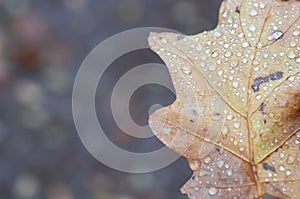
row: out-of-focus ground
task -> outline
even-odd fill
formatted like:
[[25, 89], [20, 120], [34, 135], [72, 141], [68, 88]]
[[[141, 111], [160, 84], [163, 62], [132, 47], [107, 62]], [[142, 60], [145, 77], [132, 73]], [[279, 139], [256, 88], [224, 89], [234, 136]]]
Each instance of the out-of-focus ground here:
[[[168, 28], [176, 30], [186, 34], [193, 34], [214, 28], [217, 22], [218, 10], [221, 0], [0, 0], [0, 199], [146, 199], [182, 199], [187, 197], [180, 195], [179, 189], [191, 174], [185, 161], [180, 159], [168, 167], [156, 172], [137, 175], [119, 172], [105, 166], [93, 158], [82, 145], [74, 126], [71, 109], [71, 98], [73, 82], [77, 71], [84, 58], [97, 44], [110, 36], [132, 28], [151, 26]], [[110, 138], [117, 144], [126, 149], [135, 149], [139, 151], [150, 151], [163, 145], [154, 137], [148, 142], [126, 136], [116, 126], [111, 116], [111, 111], [108, 106], [112, 87], [121, 75], [136, 65], [152, 62], [160, 62], [159, 58], [149, 50], [143, 50], [123, 57], [111, 65], [100, 85], [96, 100], [96, 109], [103, 117], [101, 124]], [[148, 95], [148, 89], [136, 96], [135, 104], [131, 104], [133, 117], [141, 124], [146, 124], [148, 115], [146, 111], [139, 109], [146, 103], [153, 101], [167, 104], [172, 102], [174, 96], [158, 87], [154, 94]]]

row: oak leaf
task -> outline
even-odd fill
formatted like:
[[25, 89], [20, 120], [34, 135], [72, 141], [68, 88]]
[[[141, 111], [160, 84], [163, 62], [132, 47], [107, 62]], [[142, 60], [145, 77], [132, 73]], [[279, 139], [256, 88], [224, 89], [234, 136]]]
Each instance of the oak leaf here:
[[299, 41], [300, 37], [300, 2], [295, 0], [225, 0], [222, 5], [220, 11], [219, 24], [215, 30], [191, 36], [169, 33], [152, 33], [149, 38], [149, 45], [166, 63], [176, 91], [177, 99], [173, 104], [157, 111], [150, 116], [149, 123], [156, 136], [175, 152], [187, 159], [191, 168], [194, 172], [193, 176], [183, 187], [181, 191], [186, 194], [192, 199], [209, 198], [261, 198], [265, 195], [269, 195], [279, 198], [300, 198], [300, 192], [300, 45]]

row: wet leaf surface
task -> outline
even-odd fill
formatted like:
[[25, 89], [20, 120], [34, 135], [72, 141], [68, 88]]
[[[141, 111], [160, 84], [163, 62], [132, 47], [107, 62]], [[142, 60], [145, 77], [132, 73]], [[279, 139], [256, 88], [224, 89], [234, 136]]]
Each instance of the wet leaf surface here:
[[286, 1], [274, 0], [228, 0], [223, 2], [220, 12], [219, 23], [218, 27], [214, 30], [191, 36], [182, 35], [171, 33], [152, 33], [149, 38], [149, 45], [164, 61], [167, 65], [176, 91], [177, 99], [173, 104], [157, 111], [151, 115], [149, 123], [157, 137], [170, 148], [187, 159], [194, 174], [181, 190], [192, 199], [205, 198], [262, 198], [264, 194], [280, 198], [297, 198], [300, 194], [300, 157], [299, 153], [300, 139], [300, 25], [299, 17], [300, 9], [300, 2], [295, 0]]

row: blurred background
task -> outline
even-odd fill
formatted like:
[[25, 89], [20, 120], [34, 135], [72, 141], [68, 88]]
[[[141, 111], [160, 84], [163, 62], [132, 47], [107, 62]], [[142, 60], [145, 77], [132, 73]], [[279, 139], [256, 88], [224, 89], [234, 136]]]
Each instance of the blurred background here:
[[[76, 73], [87, 54], [100, 42], [117, 33], [133, 28], [150, 26], [168, 28], [187, 34], [195, 34], [204, 30], [210, 30], [216, 26], [219, 6], [222, 0], [0, 0], [0, 139], [0, 199], [159, 199], [183, 199], [187, 197], [181, 195], [179, 189], [192, 175], [185, 160], [180, 159], [168, 167], [156, 172], [145, 174], [128, 174], [116, 171], [105, 166], [91, 156], [80, 141], [73, 122], [71, 106], [72, 88]], [[97, 113], [102, 115], [101, 124], [107, 135], [115, 144], [127, 150], [139, 152], [152, 151], [163, 146], [161, 142], [155, 138], [140, 140], [128, 136], [118, 128], [113, 119], [110, 108], [110, 102], [111, 92], [116, 82], [127, 71], [140, 64], [156, 62], [161, 63], [160, 59], [150, 50], [140, 50], [125, 55], [116, 60], [106, 71], [99, 84], [96, 99], [96, 107]], [[147, 125], [148, 111], [144, 108], [156, 103], [166, 105], [171, 104], [175, 97], [171, 92], [160, 86], [144, 86], [138, 90], [133, 97], [129, 107], [133, 118], [139, 125]]]

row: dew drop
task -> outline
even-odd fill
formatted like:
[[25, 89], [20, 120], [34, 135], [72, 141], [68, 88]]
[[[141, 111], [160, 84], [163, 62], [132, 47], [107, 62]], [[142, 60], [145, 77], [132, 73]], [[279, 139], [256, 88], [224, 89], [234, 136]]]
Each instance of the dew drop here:
[[279, 31], [277, 31], [273, 33], [272, 38], [276, 40], [280, 39], [283, 35], [283, 32]]
[[215, 58], [219, 55], [218, 52], [214, 52], [211, 56], [214, 58]]
[[223, 167], [223, 166], [225, 162], [224, 160], [219, 160], [217, 163], [217, 167], [219, 168]]
[[239, 63], [239, 61], [237, 60], [233, 60], [230, 62], [230, 66], [233, 67], [237, 67]]
[[229, 129], [227, 125], [224, 125], [221, 129], [222, 136], [225, 138], [228, 134], [230, 130]]
[[201, 165], [199, 161], [195, 160], [191, 160], [189, 164], [190, 168], [194, 171], [195, 171], [199, 170]]
[[226, 58], [231, 57], [232, 53], [228, 51], [228, 52], [225, 53], [225, 57], [228, 57]]
[[290, 47], [296, 47], [297, 45], [298, 44], [294, 41], [293, 41], [291, 42], [290, 43]]
[[219, 153], [221, 155], [225, 154], [224, 153], [224, 148], [220, 148]]
[[262, 97], [259, 93], [256, 97], [257, 100], [260, 100]]
[[282, 165], [281, 165], [278, 167], [279, 171], [284, 171], [285, 169], [286, 168]]
[[249, 29], [251, 32], [255, 32], [256, 31], [256, 27], [254, 25], [250, 25]]
[[295, 36], [299, 36], [300, 35], [300, 31], [297, 31], [297, 30], [293, 32], [294, 37]]
[[251, 10], [250, 12], [250, 16], [252, 16], [252, 17], [257, 15], [259, 13], [255, 10]]
[[231, 171], [233, 170], [230, 169], [226, 170], [227, 175], [230, 176], [231, 176], [233, 172]]
[[267, 5], [262, 2], [260, 2], [260, 8], [263, 9], [266, 7], [266, 6]]
[[296, 57], [295, 53], [291, 51], [290, 53], [289, 51], [288, 58], [293, 59]]
[[218, 70], [218, 75], [221, 76], [223, 75], [223, 71], [221, 69], [219, 72]]
[[239, 83], [237, 82], [233, 82], [233, 85], [232, 83], [233, 88], [236, 88], [234, 89], [238, 88]]
[[258, 43], [257, 46], [258, 48], [262, 48], [263, 46], [263, 44], [262, 43]]
[[248, 48], [250, 44], [246, 41], [242, 43], [242, 47], [246, 48], [247, 46]]
[[238, 141], [236, 140], [235, 139], [233, 143], [235, 147], [236, 146], [238, 145]]
[[221, 33], [217, 31], [218, 32], [215, 32], [213, 33], [213, 37], [217, 38], [222, 36], [222, 34]]
[[233, 119], [233, 115], [229, 114], [229, 116], [228, 114], [226, 118], [228, 119], [226, 120], [232, 120]]
[[244, 64], [248, 63], [248, 61], [245, 57], [242, 61]]
[[199, 171], [199, 175], [200, 177], [211, 174], [206, 170], [203, 169]]
[[290, 155], [287, 157], [287, 161], [285, 161], [289, 164], [293, 164], [295, 161], [295, 157]]
[[210, 187], [208, 191], [209, 195], [211, 195], [212, 196], [217, 194], [218, 190], [216, 187]]
[[183, 73], [188, 74], [192, 73], [191, 72], [190, 68], [186, 66], [185, 65], [182, 69]]
[[167, 43], [167, 40], [165, 39], [160, 40], [163, 42], [161, 43]]
[[285, 173], [287, 175], [285, 176], [290, 176], [292, 172], [290, 171], [292, 170], [287, 169]]
[[246, 147], [242, 146], [238, 149], [242, 152], [246, 149], [244, 148]]
[[294, 76], [290, 76], [288, 79], [288, 81], [294, 81], [295, 79], [295, 77]]
[[212, 64], [209, 66], [209, 70], [214, 71], [216, 70], [216, 65]]
[[200, 45], [196, 47], [196, 49], [198, 52], [202, 51], [203, 47], [202, 49], [202, 45], [201, 47]]
[[200, 189], [199, 187], [194, 187], [194, 189], [197, 193]]
[[204, 162], [207, 164], [211, 162], [211, 160], [210, 156], [206, 156], [204, 159]]
[[235, 122], [234, 124], [234, 128], [238, 129], [238, 127], [239, 129], [241, 124], [239, 122]]
[[205, 55], [203, 55], [199, 58], [203, 61], [206, 61], [207, 60], [207, 56]]

